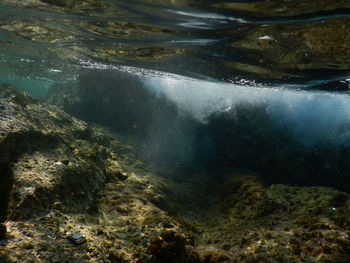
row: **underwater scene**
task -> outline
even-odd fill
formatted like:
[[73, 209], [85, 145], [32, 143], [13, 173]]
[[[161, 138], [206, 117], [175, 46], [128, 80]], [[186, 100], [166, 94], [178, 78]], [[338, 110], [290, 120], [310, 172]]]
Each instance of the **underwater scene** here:
[[43, 0], [0, 0], [0, 263], [297, 263], [350, 263], [350, 0], [342, 0]]

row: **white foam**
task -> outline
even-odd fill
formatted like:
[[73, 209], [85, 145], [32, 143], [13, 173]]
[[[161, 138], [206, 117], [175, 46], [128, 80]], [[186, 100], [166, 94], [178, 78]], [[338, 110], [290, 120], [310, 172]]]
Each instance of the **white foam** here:
[[247, 23], [247, 21], [241, 18], [231, 17], [233, 16], [227, 16], [217, 13], [197, 12], [186, 11], [174, 10], [169, 9], [168, 12], [169, 12], [186, 17], [196, 18], [201, 19], [224, 21], [232, 21], [242, 23]]
[[181, 79], [168, 76], [150, 77], [144, 78], [145, 87], [154, 93], [158, 96], [163, 96], [175, 103], [180, 110], [187, 114], [191, 114], [195, 118], [205, 123], [211, 114], [230, 111], [234, 116], [235, 108], [239, 105], [266, 106], [266, 112], [273, 121], [273, 125], [277, 125], [283, 129], [287, 129], [295, 134], [296, 137], [306, 144], [312, 145], [321, 142], [342, 143], [350, 138], [350, 97], [346, 94], [338, 94], [332, 93], [291, 90], [284, 87], [254, 87], [231, 84], [203, 81], [187, 78]]
[[242, 85], [201, 80], [163, 72], [141, 69], [134, 67], [108, 65], [81, 61], [82, 66], [87, 68], [110, 69], [127, 72], [136, 76], [142, 80], [144, 87], [152, 92], [157, 96], [162, 96], [176, 104], [179, 110], [185, 114], [189, 114], [196, 119], [202, 122], [207, 122], [209, 116], [214, 113], [229, 112], [234, 116], [236, 107], [240, 105], [265, 106], [266, 112], [272, 120], [274, 125], [291, 132], [304, 143], [312, 146], [316, 143], [350, 143], [350, 96], [345, 93], [337, 93], [317, 91], [307, 91], [298, 89], [306, 87], [294, 85], [273, 87]]

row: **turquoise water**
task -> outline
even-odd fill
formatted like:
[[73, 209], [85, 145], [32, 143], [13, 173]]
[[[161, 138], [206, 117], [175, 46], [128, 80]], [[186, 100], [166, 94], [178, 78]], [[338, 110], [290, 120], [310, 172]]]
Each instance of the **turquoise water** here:
[[29, 79], [14, 77], [2, 77], [4, 78], [0, 78], [1, 83], [4, 84], [10, 84], [15, 86], [15, 87], [28, 93], [34, 98], [38, 99], [42, 99], [46, 97], [51, 86], [54, 82], [50, 80], [46, 79]]

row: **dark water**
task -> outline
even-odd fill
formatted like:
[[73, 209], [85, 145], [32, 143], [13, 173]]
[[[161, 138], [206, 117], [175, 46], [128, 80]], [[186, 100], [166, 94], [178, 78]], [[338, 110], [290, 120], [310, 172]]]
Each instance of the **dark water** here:
[[121, 133], [134, 136], [144, 158], [160, 167], [179, 166], [185, 169], [219, 170], [225, 166], [260, 171], [269, 182], [286, 182], [343, 186], [348, 180], [350, 153], [349, 142], [350, 112], [349, 81], [350, 70], [350, 1], [310, 1], [164, 1], [70, 1], [66, 0], [26, 1], [0, 1], [0, 83], [11, 83], [41, 99], [48, 95], [48, 100], [80, 118], [105, 125]]

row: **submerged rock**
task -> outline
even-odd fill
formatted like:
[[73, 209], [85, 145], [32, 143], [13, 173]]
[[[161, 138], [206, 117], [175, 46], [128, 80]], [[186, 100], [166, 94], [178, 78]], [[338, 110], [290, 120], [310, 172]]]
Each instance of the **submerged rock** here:
[[150, 252], [161, 262], [178, 263], [187, 262], [186, 257], [186, 249], [185, 251], [186, 240], [183, 236], [172, 231], [164, 231], [161, 235], [157, 237], [152, 239], [149, 248]]
[[[162, 224], [181, 232], [179, 224], [150, 202], [155, 195], [161, 198], [163, 194], [160, 187], [148, 170], [136, 158], [131, 147], [121, 143], [105, 130], [91, 126], [68, 115], [57, 107], [46, 104], [40, 104], [31, 100], [27, 101], [28, 96], [8, 85], [2, 87], [1, 94], [5, 94], [0, 101], [3, 111], [0, 116], [0, 151], [1, 155], [0, 162], [1, 173], [0, 182], [0, 224], [7, 228], [6, 243], [1, 244], [1, 255], [5, 255], [9, 262], [30, 262], [36, 259], [36, 255], [40, 250], [40, 260], [47, 262], [75, 261], [80, 262], [113, 262], [117, 259], [129, 262], [138, 256], [144, 258], [143, 262], [147, 262], [147, 243], [151, 237], [162, 231]], [[71, 247], [71, 241], [77, 244], [87, 244], [78, 248]], [[30, 242], [32, 249], [27, 249]], [[1, 238], [6, 237], [1, 232]], [[72, 233], [68, 238], [67, 233]]]
[[75, 232], [70, 234], [66, 237], [75, 244], [78, 245], [80, 245], [86, 242], [86, 238], [84, 234], [77, 232]]
[[347, 219], [349, 214], [349, 195], [327, 187], [301, 187], [285, 185], [274, 185], [267, 187], [263, 185], [259, 176], [254, 174], [240, 171], [230, 171], [217, 182], [212, 192], [216, 194], [215, 201], [219, 207], [215, 213], [207, 214], [202, 222], [210, 233], [205, 233], [198, 241], [198, 249], [203, 256], [210, 246], [222, 251], [229, 262], [328, 262], [345, 262], [350, 260], [349, 220]]
[[261, 175], [252, 172], [224, 169], [208, 176], [203, 171], [186, 178], [181, 175], [165, 177], [154, 174], [148, 165], [137, 159], [134, 149], [116, 139], [116, 135], [106, 130], [75, 119], [54, 106], [34, 102], [17, 104], [26, 100], [26, 95], [4, 86], [6, 95], [0, 101], [6, 112], [0, 114], [0, 157], [1, 171], [0, 184], [1, 204], [0, 209], [1, 223], [4, 227], [0, 237], [0, 254], [9, 262], [32, 262], [38, 260], [45, 262], [77, 262], [208, 263], [231, 262], [249, 263], [254, 262], [346, 262], [350, 260], [350, 196], [346, 193], [324, 187], [301, 187], [278, 184], [267, 186], [263, 183]]

